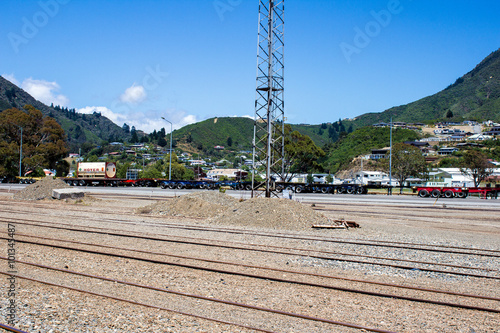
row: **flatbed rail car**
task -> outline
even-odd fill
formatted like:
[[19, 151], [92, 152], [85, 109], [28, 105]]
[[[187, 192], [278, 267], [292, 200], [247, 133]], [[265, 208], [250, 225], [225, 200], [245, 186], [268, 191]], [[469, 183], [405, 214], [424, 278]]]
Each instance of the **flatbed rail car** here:
[[472, 194], [478, 194], [482, 198], [498, 198], [498, 194], [500, 194], [500, 185], [497, 184], [493, 187], [445, 187], [425, 186], [421, 186], [413, 187], [413, 192], [418, 194], [418, 196], [423, 198], [428, 197], [437, 198], [441, 197], [450, 198], [465, 198]]
[[[275, 188], [277, 192], [281, 192], [284, 190], [288, 190], [297, 193], [318, 193], [363, 194], [368, 193], [368, 188], [380, 188], [380, 186], [352, 184], [315, 184], [299, 183], [275, 182]], [[195, 181], [173, 180], [161, 181], [161, 187], [165, 189], [214, 189], [225, 188], [235, 190], [244, 190], [248, 191], [252, 190], [252, 183], [247, 181]]]

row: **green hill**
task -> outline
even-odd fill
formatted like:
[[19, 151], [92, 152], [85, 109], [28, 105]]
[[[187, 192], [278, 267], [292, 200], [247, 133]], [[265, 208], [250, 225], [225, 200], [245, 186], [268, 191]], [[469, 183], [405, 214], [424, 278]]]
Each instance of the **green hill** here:
[[[347, 167], [350, 162], [357, 156], [369, 154], [371, 150], [390, 146], [390, 128], [386, 127], [382, 128], [367, 126], [356, 130], [350, 134], [342, 138], [334, 144], [325, 147], [327, 155], [322, 162], [323, 167], [330, 172], [334, 173]], [[416, 131], [404, 129], [393, 129], [393, 143], [408, 141], [417, 140], [420, 136]]]
[[177, 146], [181, 147], [187, 151], [195, 152], [199, 152], [203, 151], [207, 153], [213, 150], [215, 146], [222, 146], [230, 150], [252, 150], [253, 128], [254, 121], [250, 118], [234, 117], [221, 117], [219, 118], [213, 118], [193, 124], [188, 125], [178, 130], [174, 130], [173, 139]]
[[22, 89], [0, 76], [0, 112], [10, 108], [17, 108], [22, 110], [25, 105], [32, 105], [43, 113], [43, 115], [53, 117], [61, 126], [64, 130], [68, 138], [68, 143], [71, 151], [78, 152], [78, 148], [88, 146], [92, 144], [100, 144], [104, 141], [120, 141], [130, 139], [130, 134], [126, 132], [120, 127], [107, 118], [98, 113], [90, 114], [81, 114], [77, 113], [72, 109], [48, 106], [35, 99]]
[[389, 122], [392, 116], [393, 121], [410, 122], [429, 122], [434, 120], [445, 119], [452, 115], [450, 119], [454, 121], [465, 120], [492, 120], [500, 122], [500, 49], [488, 56], [470, 72], [459, 78], [455, 82], [442, 91], [409, 104], [391, 108], [381, 113], [369, 113], [357, 117], [354, 122], [355, 127], [370, 125], [380, 122]]

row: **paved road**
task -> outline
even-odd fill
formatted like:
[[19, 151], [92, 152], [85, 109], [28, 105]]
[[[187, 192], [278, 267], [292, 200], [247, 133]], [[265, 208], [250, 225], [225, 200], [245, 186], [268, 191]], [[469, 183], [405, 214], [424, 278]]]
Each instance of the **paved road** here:
[[[334, 194], [325, 194], [305, 193], [297, 194], [293, 193], [293, 199], [303, 202], [320, 203], [347, 203], [351, 204], [355, 203], [372, 205], [381, 204], [387, 204], [395, 206], [411, 206], [426, 207], [447, 205], [445, 207], [479, 208], [479, 207], [500, 209], [500, 199], [494, 200], [486, 200], [475, 197], [469, 197], [465, 199], [452, 199], [440, 198], [437, 200], [433, 198], [420, 198], [416, 196], [404, 195], [403, 196], [395, 195], [390, 196], [369, 194], [365, 195]], [[75, 187], [90, 193], [98, 194], [147, 196], [158, 197], [160, 196], [169, 197], [182, 195], [196, 191], [206, 191], [204, 190], [187, 190], [135, 187]], [[19, 184], [0, 184], [0, 190], [4, 193], [8, 191], [17, 191], [27, 186]], [[251, 197], [251, 191], [236, 191], [228, 190], [226, 193], [234, 197], [246, 199]]]

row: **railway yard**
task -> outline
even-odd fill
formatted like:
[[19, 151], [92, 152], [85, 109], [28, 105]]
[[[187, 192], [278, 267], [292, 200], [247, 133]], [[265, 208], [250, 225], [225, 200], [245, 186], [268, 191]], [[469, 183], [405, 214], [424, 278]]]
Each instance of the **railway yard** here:
[[[16, 319], [14, 327], [27, 332], [382, 332], [500, 332], [500, 200], [481, 200], [475, 197], [452, 201], [414, 198], [415, 202], [391, 199], [376, 201], [367, 196], [306, 194], [295, 200], [273, 199], [255, 199], [216, 192], [194, 190], [185, 194], [168, 190], [146, 195], [138, 189], [93, 192], [78, 200], [23, 200], [19, 188], [0, 187], [0, 217], [3, 254], [1, 294], [7, 296], [8, 282], [7, 242], [12, 235], [15, 241]], [[313, 224], [324, 225], [336, 220], [356, 221], [361, 228], [335, 229], [312, 229]], [[5, 324], [9, 299], [3, 297], [0, 301]], [[16, 230], [11, 236], [8, 232], [8, 226]]]

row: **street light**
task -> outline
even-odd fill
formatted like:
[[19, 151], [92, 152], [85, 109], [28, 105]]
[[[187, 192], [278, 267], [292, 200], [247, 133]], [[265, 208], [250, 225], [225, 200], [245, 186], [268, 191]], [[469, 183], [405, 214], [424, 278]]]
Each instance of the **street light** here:
[[171, 179], [171, 172], [172, 154], [172, 123], [164, 118], [165, 117], [160, 117], [164, 120], [169, 123], [170, 123], [171, 127], [170, 138], [170, 151], [169, 156], [170, 154], [169, 171], [169, 182]]
[[22, 177], [22, 147], [23, 131], [23, 127], [19, 126], [20, 128], [20, 134], [21, 132], [20, 141], [20, 152], [19, 169], [19, 177]]

